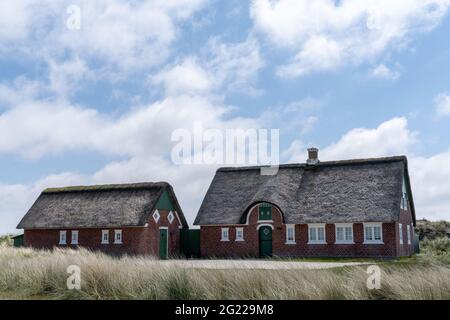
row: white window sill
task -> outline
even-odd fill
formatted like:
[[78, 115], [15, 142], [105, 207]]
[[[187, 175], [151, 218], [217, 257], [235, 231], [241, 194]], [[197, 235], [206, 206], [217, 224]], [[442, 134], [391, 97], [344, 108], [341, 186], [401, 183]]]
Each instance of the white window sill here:
[[294, 241], [286, 241], [285, 244], [288, 245], [292, 245], [297, 243]]
[[246, 240], [242, 239], [237, 239], [234, 241], [239, 242], [243, 242]]
[[229, 242], [229, 240], [227, 239], [222, 239], [219, 241], [224, 242]]
[[124, 244], [121, 242], [114, 242], [114, 244]]
[[78, 245], [78, 242], [73, 242], [70, 244], [74, 245]]
[[308, 244], [328, 244], [324, 241], [309, 241]]
[[60, 241], [59, 245], [67, 245], [67, 243], [61, 243]]
[[275, 221], [271, 220], [258, 220], [257, 223], [272, 223]]
[[384, 244], [384, 242], [382, 241], [364, 241], [363, 244]]
[[106, 245], [104, 244], [109, 244], [109, 242], [101, 242], [101, 244]]
[[352, 241], [336, 241], [335, 244], [356, 244]]

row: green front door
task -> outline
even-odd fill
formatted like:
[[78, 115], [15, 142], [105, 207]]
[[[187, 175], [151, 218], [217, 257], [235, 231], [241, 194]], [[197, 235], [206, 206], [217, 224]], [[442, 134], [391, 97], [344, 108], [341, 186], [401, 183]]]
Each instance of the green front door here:
[[263, 257], [271, 256], [272, 254], [272, 231], [271, 227], [267, 226], [261, 226], [259, 230], [259, 240], [260, 256]]
[[159, 246], [159, 255], [160, 259], [167, 259], [168, 249], [168, 230], [166, 229], [160, 229]]

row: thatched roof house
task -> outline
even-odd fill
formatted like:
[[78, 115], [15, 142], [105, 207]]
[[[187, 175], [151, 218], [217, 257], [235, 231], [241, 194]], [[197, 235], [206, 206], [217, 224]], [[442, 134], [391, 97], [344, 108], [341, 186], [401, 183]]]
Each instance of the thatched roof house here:
[[210, 256], [265, 256], [274, 254], [280, 256], [337, 256], [360, 257], [364, 256], [391, 257], [413, 254], [412, 242], [415, 222], [415, 211], [406, 156], [400, 156], [370, 159], [362, 159], [319, 162], [317, 148], [310, 148], [307, 163], [281, 165], [276, 175], [261, 175], [261, 167], [228, 167], [218, 169], [202, 203], [194, 223], [200, 226], [202, 254]]
[[188, 226], [171, 186], [165, 182], [150, 183], [120, 184], [89, 186], [77, 186], [61, 188], [49, 188], [44, 190], [20, 222], [18, 228], [24, 229], [79, 228], [90, 228], [94, 227], [103, 228], [122, 226], [144, 226], [161, 196], [166, 190], [172, 201], [184, 227]]
[[[406, 156], [383, 158], [319, 162], [315, 165], [301, 164], [281, 165], [277, 174], [273, 176], [260, 174], [261, 167], [239, 167], [221, 168], [217, 171], [204, 199], [194, 223], [200, 225], [233, 224], [245, 223], [247, 211], [255, 204], [261, 202], [271, 203], [281, 209], [285, 224], [314, 223], [328, 223], [378, 221], [387, 222], [397, 221], [400, 211], [403, 178], [406, 178], [408, 188], [411, 194]], [[415, 219], [415, 212], [411, 195], [411, 209]]]
[[[45, 189], [20, 222], [18, 228], [25, 229], [25, 245], [43, 248], [50, 248], [56, 245], [81, 245], [91, 248], [124, 253], [157, 254], [159, 243], [165, 243], [165, 249], [160, 249], [168, 253], [176, 253], [179, 248], [179, 229], [187, 229], [188, 225], [171, 185], [165, 182], [121, 184], [86, 186], [77, 186]], [[109, 240], [114, 234], [114, 241]], [[107, 246], [111, 244], [116, 244], [116, 246]]]

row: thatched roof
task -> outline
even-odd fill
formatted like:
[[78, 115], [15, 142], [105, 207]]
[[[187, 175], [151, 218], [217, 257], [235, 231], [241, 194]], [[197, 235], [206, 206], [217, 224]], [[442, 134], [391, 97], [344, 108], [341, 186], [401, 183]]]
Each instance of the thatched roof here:
[[81, 186], [58, 188], [51, 188], [44, 190], [16, 228], [29, 229], [74, 228], [98, 228], [134, 226], [143, 226], [152, 213], [159, 198], [166, 189], [184, 227], [188, 227], [171, 185], [165, 182], [158, 182], [154, 183], [119, 184], [111, 185]]
[[[398, 221], [400, 210], [403, 175], [409, 186], [409, 179], [406, 156], [385, 158], [321, 162], [315, 165], [297, 164], [281, 165], [277, 174], [272, 176], [260, 175], [260, 167], [222, 168], [218, 169], [200, 208], [194, 224], [201, 225], [234, 224], [244, 223], [249, 209], [255, 204], [261, 202], [268, 202], [276, 206], [282, 211], [285, 223], [327, 223], [377, 221], [384, 222]], [[414, 216], [414, 207], [410, 188], [408, 187]]]

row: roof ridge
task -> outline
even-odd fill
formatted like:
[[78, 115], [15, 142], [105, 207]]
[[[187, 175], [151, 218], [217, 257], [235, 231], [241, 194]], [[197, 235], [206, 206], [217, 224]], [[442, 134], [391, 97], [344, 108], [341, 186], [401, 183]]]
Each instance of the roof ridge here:
[[48, 188], [44, 189], [42, 193], [51, 193], [74, 192], [93, 192], [104, 191], [134, 189], [145, 189], [171, 186], [168, 182], [160, 181], [158, 182], [143, 182], [135, 183], [113, 184], [86, 185], [71, 186], [61, 187]]
[[[403, 161], [407, 161], [407, 156], [403, 155], [398, 155], [400, 156], [396, 156], [373, 158], [363, 158], [357, 159], [339, 160], [325, 161], [312, 165], [304, 163], [298, 163], [280, 164], [279, 167], [281, 169], [296, 168], [302, 168], [320, 166], [358, 165], [359, 164], [368, 164], [388, 162]], [[219, 172], [242, 171], [253, 170], [259, 170], [264, 167], [270, 167], [266, 165], [261, 165], [259, 166], [252, 166], [230, 167], [222, 167], [216, 170]]]

